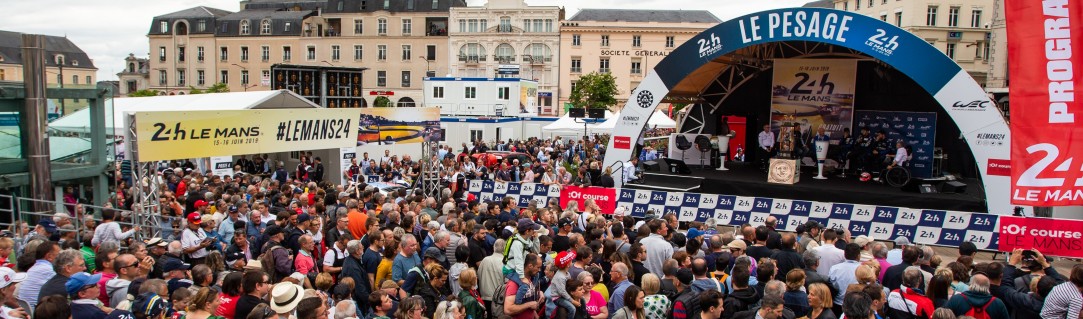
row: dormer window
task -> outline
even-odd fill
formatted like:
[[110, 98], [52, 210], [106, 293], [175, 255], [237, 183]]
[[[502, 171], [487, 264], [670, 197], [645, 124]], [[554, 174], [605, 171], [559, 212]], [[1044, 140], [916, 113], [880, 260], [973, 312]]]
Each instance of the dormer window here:
[[249, 21], [247, 20], [241, 20], [240, 25], [240, 34], [243, 35], [248, 35], [249, 33]]
[[160, 24], [160, 33], [168, 33], [168, 22], [166, 21], [161, 21]]
[[79, 64], [77, 60], [73, 60], [72, 63], [73, 66], [78, 66]]
[[59, 54], [55, 56], [55, 60], [54, 62], [58, 65], [64, 65], [65, 59], [63, 55], [59, 55]]

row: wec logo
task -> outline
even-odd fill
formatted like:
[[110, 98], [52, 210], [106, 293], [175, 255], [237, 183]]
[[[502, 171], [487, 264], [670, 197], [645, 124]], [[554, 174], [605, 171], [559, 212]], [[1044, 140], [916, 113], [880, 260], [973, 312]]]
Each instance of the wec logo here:
[[953, 104], [953, 108], [958, 108], [956, 109], [965, 108], [978, 108], [983, 109], [987, 107], [990, 101], [986, 100], [976, 100], [964, 103], [963, 101], [958, 101]]

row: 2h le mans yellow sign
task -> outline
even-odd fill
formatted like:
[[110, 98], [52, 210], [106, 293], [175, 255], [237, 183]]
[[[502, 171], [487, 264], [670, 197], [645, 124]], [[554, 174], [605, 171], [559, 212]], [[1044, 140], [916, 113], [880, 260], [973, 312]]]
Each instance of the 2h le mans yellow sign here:
[[138, 153], [135, 160], [143, 162], [151, 161], [267, 153], [319, 149], [328, 149], [357, 146], [358, 120], [362, 109], [332, 109], [318, 108], [312, 109], [250, 110], [158, 112], [135, 112]]

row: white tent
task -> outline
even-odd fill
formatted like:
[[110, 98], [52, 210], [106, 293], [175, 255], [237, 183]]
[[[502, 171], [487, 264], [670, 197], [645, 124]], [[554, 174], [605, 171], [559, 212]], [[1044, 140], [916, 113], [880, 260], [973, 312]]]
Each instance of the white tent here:
[[[676, 122], [660, 110], [656, 110], [647, 122], [647, 128], [676, 128]], [[597, 133], [611, 133], [615, 127], [619, 117], [611, 117], [607, 115], [607, 119], [605, 122], [589, 127], [588, 131], [592, 134]]]
[[[589, 119], [578, 119], [572, 118], [567, 113], [556, 121], [541, 128], [543, 132], [549, 134], [557, 134], [555, 135], [581, 133], [585, 130], [583, 121], [591, 122]], [[610, 118], [614, 117], [612, 112], [606, 109], [605, 114], [605, 118]], [[585, 124], [588, 129], [592, 126], [598, 124]]]

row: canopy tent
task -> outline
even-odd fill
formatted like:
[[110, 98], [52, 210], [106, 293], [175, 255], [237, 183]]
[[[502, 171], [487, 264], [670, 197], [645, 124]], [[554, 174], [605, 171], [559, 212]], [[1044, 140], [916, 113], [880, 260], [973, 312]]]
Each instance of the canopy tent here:
[[[567, 114], [564, 115], [556, 121], [543, 127], [542, 128], [542, 132], [550, 134], [567, 134], [582, 133], [584, 129], [584, 122], [588, 122], [587, 126], [588, 130], [591, 125], [597, 125], [595, 120], [585, 118], [581, 119], [572, 118]], [[606, 109], [605, 114], [605, 118], [610, 118], [614, 117], [612, 112]]]
[[[118, 129], [124, 129], [127, 125], [123, 115], [127, 112], [170, 111], [238, 110], [247, 109], [319, 108], [320, 106], [288, 90], [275, 90], [273, 91], [260, 91], [181, 95], [126, 98], [118, 98], [112, 99], [112, 107], [106, 106], [106, 134], [111, 135]], [[89, 108], [85, 108], [49, 123], [49, 131], [69, 133], [90, 133], [90, 127]]]
[[[647, 128], [676, 128], [676, 122], [660, 110], [656, 110], [651, 116], [647, 123]], [[590, 127], [587, 129], [591, 134], [600, 133], [611, 133], [619, 120], [618, 117], [611, 117], [607, 115], [607, 119], [606, 121]]]

